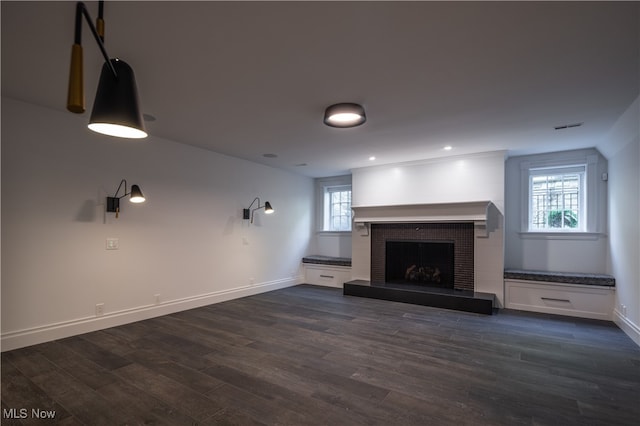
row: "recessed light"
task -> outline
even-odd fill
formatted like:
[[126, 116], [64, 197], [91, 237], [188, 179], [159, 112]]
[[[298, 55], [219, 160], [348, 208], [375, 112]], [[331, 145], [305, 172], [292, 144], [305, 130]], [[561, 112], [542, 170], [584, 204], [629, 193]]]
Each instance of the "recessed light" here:
[[448, 145], [446, 146], [445, 147], [444, 145], [443, 150], [448, 151], [452, 150], [453, 148], [452, 146]]
[[377, 158], [374, 156], [370, 156], [369, 159], [371, 161], [373, 161]]
[[271, 153], [270, 153], [263, 154], [263, 157], [268, 158], [276, 158], [279, 156], [276, 154]]

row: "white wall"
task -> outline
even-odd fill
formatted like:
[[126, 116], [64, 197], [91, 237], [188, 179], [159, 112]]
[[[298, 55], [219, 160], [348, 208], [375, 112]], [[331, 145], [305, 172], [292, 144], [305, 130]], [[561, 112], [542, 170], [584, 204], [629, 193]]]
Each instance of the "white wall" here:
[[[487, 292], [496, 294], [499, 308], [503, 306], [504, 288], [503, 284], [504, 250], [503, 218], [501, 213], [504, 209], [504, 169], [505, 153], [501, 151], [471, 155], [450, 157], [424, 161], [381, 166], [376, 166], [352, 170], [352, 205], [356, 207], [426, 204], [462, 203], [476, 201], [492, 201], [499, 210], [498, 228], [486, 238], [475, 238], [476, 267], [475, 272], [475, 291]], [[356, 226], [352, 233], [352, 279], [370, 280], [370, 237], [368, 229]]]
[[350, 258], [352, 255], [352, 237], [351, 233], [316, 233], [315, 242], [315, 249], [313, 254], [338, 257], [345, 257]]
[[640, 346], [640, 98], [638, 98], [619, 119], [600, 149], [609, 158], [609, 260], [610, 270], [616, 280], [616, 303], [614, 313], [614, 321]]
[[[601, 174], [607, 171], [607, 160], [595, 149], [579, 150], [508, 158], [506, 165], [506, 178], [505, 195], [506, 199], [505, 216], [505, 268], [567, 272], [606, 273], [607, 267], [606, 257], [608, 242], [606, 236], [607, 210], [607, 183], [600, 179]], [[523, 221], [527, 214], [522, 202], [524, 196], [526, 197], [526, 182], [523, 187], [521, 171], [523, 164], [545, 164], [551, 161], [571, 161], [575, 159], [585, 159], [589, 157], [599, 159], [593, 166], [592, 180], [589, 186], [589, 196], [594, 203], [593, 216], [597, 215], [597, 220], [594, 224], [594, 233], [580, 236], [531, 234], [522, 233]]]
[[358, 207], [412, 204], [425, 204], [479, 201], [492, 201], [500, 211], [504, 212], [504, 163], [505, 153], [501, 151], [470, 155], [449, 157], [431, 160], [382, 166], [374, 166], [352, 170], [353, 199], [351, 204]]
[[[312, 219], [314, 192], [312, 179], [151, 136], [145, 141], [118, 140], [90, 132], [86, 128], [86, 117], [2, 98], [2, 346], [4, 350], [290, 285], [302, 281], [301, 257], [308, 253], [313, 227]], [[123, 177], [131, 184], [139, 184], [147, 199], [144, 204], [134, 205], [122, 199], [120, 219], [105, 213], [105, 196], [113, 194]], [[242, 208], [247, 207], [256, 196], [272, 203], [276, 213], [267, 217], [258, 210], [253, 226], [242, 220]], [[119, 239], [120, 250], [106, 251], [104, 241], [111, 237]], [[96, 318], [96, 303], [104, 303], [104, 316]], [[160, 304], [156, 305], [155, 294], [160, 294]]]

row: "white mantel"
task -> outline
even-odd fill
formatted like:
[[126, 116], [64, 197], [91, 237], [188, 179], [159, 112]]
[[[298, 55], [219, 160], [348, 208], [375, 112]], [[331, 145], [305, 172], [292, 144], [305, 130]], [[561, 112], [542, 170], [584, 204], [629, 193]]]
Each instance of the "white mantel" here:
[[486, 229], [485, 237], [498, 228], [501, 215], [494, 203], [490, 201], [472, 201], [447, 203], [376, 206], [352, 206], [356, 228], [361, 224], [380, 223], [474, 223], [476, 229]]

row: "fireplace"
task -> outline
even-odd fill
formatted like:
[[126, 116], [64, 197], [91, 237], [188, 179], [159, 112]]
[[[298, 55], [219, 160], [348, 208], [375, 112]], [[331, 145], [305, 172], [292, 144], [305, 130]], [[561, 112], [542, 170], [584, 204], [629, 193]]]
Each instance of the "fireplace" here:
[[385, 249], [385, 283], [402, 283], [454, 289], [454, 241], [406, 240], [387, 240]]
[[[490, 314], [493, 308], [502, 306], [504, 295], [503, 273], [504, 265], [504, 218], [496, 206], [490, 201], [463, 202], [399, 205], [352, 206], [354, 214], [352, 281], [344, 283], [344, 295], [366, 297], [451, 309]], [[425, 283], [419, 284], [389, 283], [386, 268], [387, 241], [453, 242], [454, 259], [453, 264], [453, 288], [437, 288]]]
[[[411, 224], [395, 223], [371, 224], [371, 282], [380, 283], [395, 281], [401, 279], [396, 275], [401, 273], [403, 281], [408, 269], [415, 263], [417, 267], [409, 271], [409, 275], [422, 265], [425, 269], [424, 273], [427, 267], [440, 269], [440, 284], [431, 282], [413, 282], [417, 285], [433, 287], [437, 286], [459, 290], [474, 290], [474, 223], [415, 223]], [[412, 242], [424, 245], [426, 243], [438, 245], [427, 250], [431, 258], [436, 260], [436, 264], [429, 264], [427, 260], [420, 266], [417, 259], [413, 260], [411, 264], [402, 266], [398, 272], [387, 273], [387, 254], [388, 242], [393, 246], [395, 242]], [[441, 250], [448, 253], [454, 252], [449, 266], [441, 262], [444, 255], [434, 253]], [[447, 272], [451, 267], [453, 272]], [[434, 269], [431, 273], [433, 279]]]

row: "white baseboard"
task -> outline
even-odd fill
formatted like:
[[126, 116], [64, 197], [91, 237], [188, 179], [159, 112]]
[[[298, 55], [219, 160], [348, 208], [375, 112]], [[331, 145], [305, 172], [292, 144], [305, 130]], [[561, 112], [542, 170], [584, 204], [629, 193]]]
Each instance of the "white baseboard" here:
[[155, 305], [147, 305], [111, 313], [98, 317], [88, 317], [11, 332], [3, 333], [0, 338], [0, 347], [2, 352], [95, 331], [182, 311], [239, 298], [293, 286], [304, 282], [303, 276], [299, 276], [209, 293], [165, 302]]
[[616, 308], [614, 311], [614, 321], [618, 326], [621, 329], [640, 347], [640, 327], [632, 322], [627, 318], [622, 315]]

